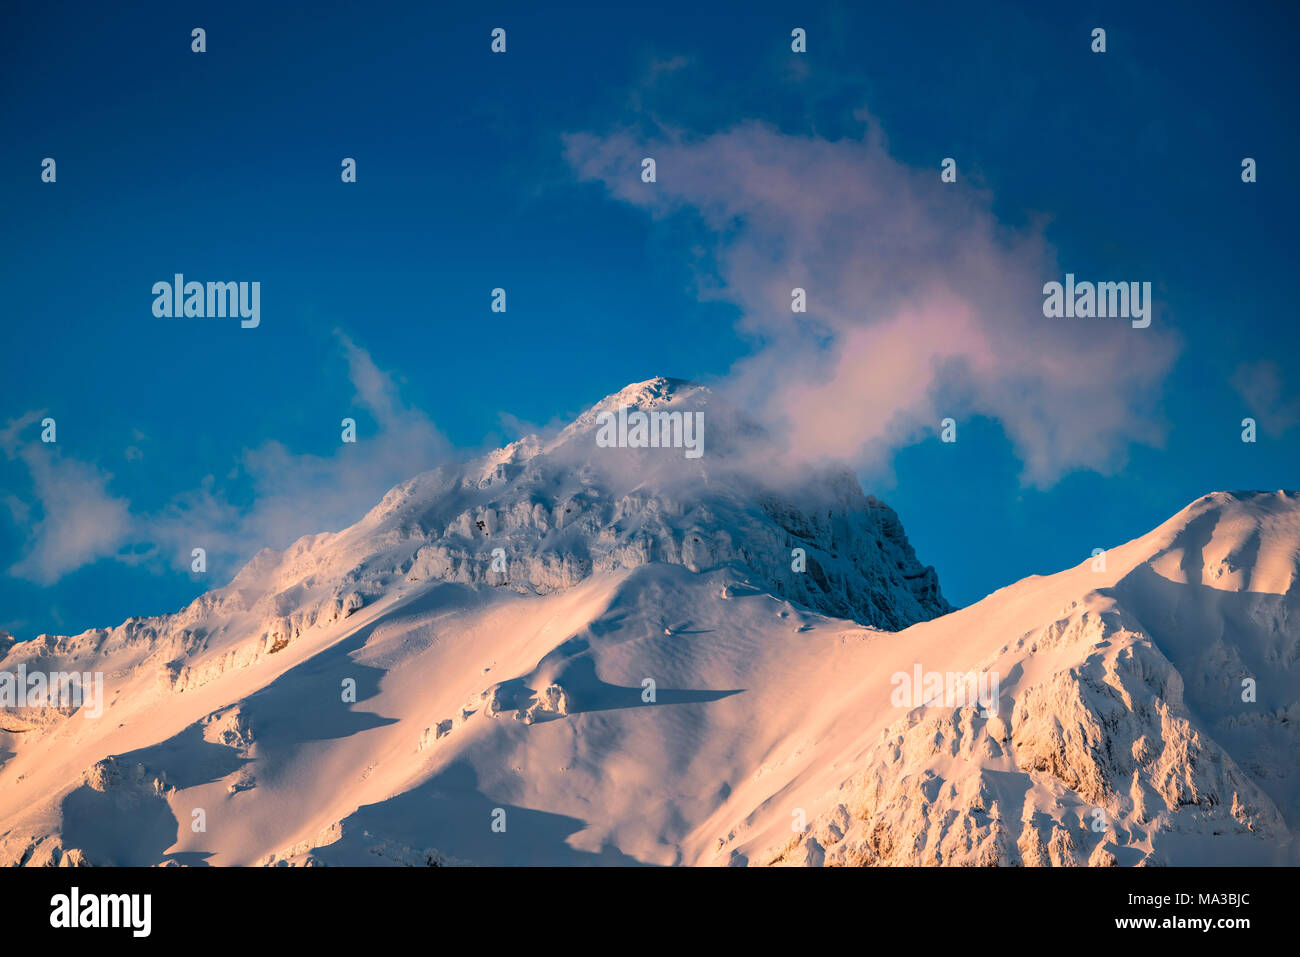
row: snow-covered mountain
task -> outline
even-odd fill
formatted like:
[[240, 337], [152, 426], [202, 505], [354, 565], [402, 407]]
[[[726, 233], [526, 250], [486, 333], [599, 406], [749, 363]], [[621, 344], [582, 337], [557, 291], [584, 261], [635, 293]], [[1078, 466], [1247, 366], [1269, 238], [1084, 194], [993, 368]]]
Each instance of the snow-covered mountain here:
[[[821, 812], [806, 834], [793, 835], [770, 861], [806, 863], [1133, 865], [1294, 864], [1300, 808], [1300, 492], [1217, 492], [1195, 501], [1153, 532], [1060, 574], [1023, 580], [955, 614], [900, 632], [913, 658], [939, 670], [972, 668], [1001, 676], [997, 708], [921, 708], [871, 721], [877, 738], [849, 759], [835, 791], [811, 802]], [[874, 704], [885, 692], [863, 689]]]
[[[933, 570], [919, 564], [896, 515], [846, 472], [789, 470], [760, 427], [701, 386], [660, 378], [612, 394], [550, 440], [530, 437], [460, 467], [437, 469], [397, 486], [355, 526], [257, 555], [233, 580], [174, 615], [128, 621], [114, 629], [0, 644], [0, 671], [103, 673], [102, 714], [63, 706], [0, 709], [0, 862], [26, 864], [501, 864], [1286, 863], [1294, 859], [1299, 783], [1300, 497], [1293, 493], [1217, 493], [1197, 501], [1151, 533], [1058, 575], [1025, 579], [957, 612], [944, 601]], [[620, 410], [703, 416], [703, 455], [675, 447], [608, 447], [610, 415]], [[901, 674], [995, 676], [993, 701], [900, 701]]]

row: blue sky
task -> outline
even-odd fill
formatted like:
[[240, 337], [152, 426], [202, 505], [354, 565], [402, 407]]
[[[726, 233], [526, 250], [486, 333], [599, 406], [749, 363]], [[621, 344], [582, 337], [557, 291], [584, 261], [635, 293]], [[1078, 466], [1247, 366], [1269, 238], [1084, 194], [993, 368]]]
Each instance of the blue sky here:
[[[761, 394], [817, 418], [793, 426], [854, 458], [867, 487], [894, 506], [950, 600], [962, 605], [1027, 574], [1053, 572], [1146, 531], [1211, 489], [1297, 487], [1300, 373], [1292, 281], [1296, 252], [1294, 13], [1281, 3], [1244, 12], [1195, 4], [1097, 4], [1081, 11], [935, 3], [916, 10], [750, 3], [640, 7], [507, 5], [483, 12], [400, 4], [143, 4], [129, 8], [16, 2], [0, 14], [0, 228], [5, 390], [0, 408], [0, 625], [21, 637], [114, 624], [131, 615], [170, 612], [224, 579], [258, 547], [350, 523], [395, 482], [447, 456], [467, 455], [575, 413], [625, 384], [662, 374], [715, 383], [745, 401]], [[1033, 314], [1036, 286], [1069, 270], [1086, 279], [1152, 281], [1158, 306], [1151, 330], [1115, 325], [1070, 345]], [[154, 319], [150, 286], [178, 271], [195, 280], [260, 280], [262, 325]], [[886, 326], [955, 343], [912, 370], [886, 362], [918, 395], [862, 410], [864, 432], [817, 411], [842, 407], [883, 370], [875, 336]], [[922, 325], [890, 325], [916, 284], [951, 281], [976, 316], [949, 338], [945, 300], [918, 307]], [[812, 326], [792, 334], [788, 307], [767, 312], [758, 289], [769, 272], [791, 287], [797, 264], [810, 288]], [[657, 193], [630, 193], [621, 166], [659, 154]], [[849, 189], [855, 179], [908, 183], [914, 207]], [[187, 543], [215, 542], [213, 575], [190, 575]], [[944, 445], [930, 426], [937, 413], [959, 420], [959, 441]], [[338, 422], [356, 416], [364, 442], [341, 449]], [[56, 447], [38, 442], [43, 415], [58, 421]], [[940, 184], [939, 160], [957, 158], [958, 183]], [[1259, 442], [1239, 441], [1245, 415], [1259, 418]], [[358, 182], [340, 183], [341, 158], [357, 158]], [[491, 55], [489, 32], [507, 29], [507, 54]], [[508, 312], [488, 312], [495, 286], [508, 289]], [[808, 30], [808, 53], [789, 51], [794, 26]], [[1240, 182], [1244, 156], [1258, 160], [1259, 182]], [[56, 158], [57, 183], [40, 182], [42, 158]], [[190, 52], [194, 26], [207, 29], [207, 53]], [[1095, 26], [1107, 29], [1107, 52], [1088, 49]], [[971, 288], [982, 268], [1008, 285]], [[974, 247], [980, 257], [948, 272], [946, 263]], [[905, 276], [881, 263], [906, 254]]]

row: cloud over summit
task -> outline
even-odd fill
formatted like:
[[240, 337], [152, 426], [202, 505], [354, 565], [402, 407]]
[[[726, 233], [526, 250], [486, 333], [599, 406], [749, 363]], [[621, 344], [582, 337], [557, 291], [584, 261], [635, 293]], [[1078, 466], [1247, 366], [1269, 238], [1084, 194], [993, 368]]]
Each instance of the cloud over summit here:
[[[729, 392], [786, 434], [792, 453], [801, 459], [846, 458], [865, 468], [886, 465], [894, 450], [936, 433], [940, 419], [987, 416], [998, 420], [1022, 461], [1024, 482], [1044, 487], [1074, 469], [1111, 473], [1123, 465], [1130, 444], [1160, 444], [1164, 431], [1157, 409], [1159, 389], [1177, 353], [1177, 337], [1160, 327], [1159, 303], [1152, 329], [1102, 321], [1046, 319], [1042, 312], [1042, 285], [1062, 273], [1039, 229], [1008, 230], [992, 214], [990, 197], [974, 189], [959, 172], [958, 183], [941, 183], [939, 164], [920, 170], [894, 159], [874, 124], [857, 139], [831, 140], [782, 132], [761, 122], [745, 122], [703, 137], [664, 127], [648, 138], [624, 129], [566, 136], [566, 157], [580, 179], [602, 183], [613, 196], [667, 222], [684, 213], [704, 227], [713, 242], [699, 274], [702, 294], [728, 301], [740, 309], [739, 330], [753, 340], [756, 350], [732, 370]], [[639, 164], [646, 155], [656, 159], [657, 183], [642, 183]], [[807, 290], [807, 313], [791, 313], [791, 290]]]

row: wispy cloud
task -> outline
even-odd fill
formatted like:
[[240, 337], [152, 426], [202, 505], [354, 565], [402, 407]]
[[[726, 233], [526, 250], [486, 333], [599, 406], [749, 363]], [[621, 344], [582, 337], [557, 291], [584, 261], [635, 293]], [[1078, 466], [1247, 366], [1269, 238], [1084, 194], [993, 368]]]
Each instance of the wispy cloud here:
[[32, 486], [29, 498], [7, 497], [10, 517], [28, 532], [23, 556], [8, 572], [46, 586], [71, 571], [106, 557], [130, 563], [154, 561], [168, 567], [188, 567], [192, 547], [204, 547], [213, 574], [228, 573], [262, 547], [283, 547], [305, 534], [341, 528], [357, 520], [394, 485], [445, 460], [449, 445], [426, 414], [404, 402], [391, 376], [376, 366], [368, 353], [340, 332], [338, 336], [358, 409], [377, 424], [374, 434], [359, 433], [357, 444], [343, 444], [327, 456], [295, 451], [285, 442], [269, 441], [243, 452], [232, 475], [252, 493], [234, 497], [210, 474], [198, 488], [179, 491], [162, 509], [144, 514], [133, 509], [129, 500], [110, 492], [111, 476], [95, 465], [64, 456], [57, 445], [43, 445], [34, 431], [41, 413], [30, 413], [0, 431], [0, 449], [26, 466]]
[[1229, 382], [1241, 397], [1250, 413], [1255, 417], [1264, 432], [1275, 437], [1283, 435], [1300, 422], [1300, 397], [1287, 397], [1279, 365], [1271, 359], [1239, 364]]
[[[935, 433], [942, 418], [996, 417], [1023, 461], [1026, 483], [1048, 485], [1070, 470], [1115, 471], [1132, 443], [1158, 444], [1164, 435], [1154, 399], [1177, 351], [1176, 338], [1158, 327], [1135, 330], [1123, 322], [1050, 320], [1042, 316], [1042, 285], [1062, 274], [1039, 230], [1008, 231], [993, 216], [990, 197], [969, 187], [941, 184], [938, 167], [919, 171], [892, 158], [874, 123], [860, 138], [835, 140], [787, 134], [753, 121], [702, 137], [666, 127], [648, 138], [626, 129], [566, 136], [566, 156], [579, 177], [604, 184], [611, 194], [663, 220], [686, 213], [701, 222], [714, 241], [700, 269], [700, 295], [731, 301], [741, 310], [740, 329], [755, 340], [756, 352], [733, 371], [729, 385], [741, 400], [784, 430], [793, 454], [805, 459], [839, 457], [869, 468], [884, 466], [895, 449]], [[645, 155], [656, 158], [658, 182], [642, 183], [639, 164]], [[791, 313], [791, 288], [807, 289], [808, 313]]]
[[0, 433], [0, 447], [9, 459], [20, 461], [29, 472], [39, 514], [34, 514], [33, 503], [11, 494], [4, 499], [13, 522], [29, 529], [27, 547], [22, 558], [9, 569], [9, 573], [47, 586], [67, 572], [112, 555], [127, 541], [132, 525], [128, 502], [107, 490], [113, 476], [95, 466], [63, 456], [56, 443], [22, 442], [20, 436], [36, 434], [43, 412], [33, 412], [9, 423]]

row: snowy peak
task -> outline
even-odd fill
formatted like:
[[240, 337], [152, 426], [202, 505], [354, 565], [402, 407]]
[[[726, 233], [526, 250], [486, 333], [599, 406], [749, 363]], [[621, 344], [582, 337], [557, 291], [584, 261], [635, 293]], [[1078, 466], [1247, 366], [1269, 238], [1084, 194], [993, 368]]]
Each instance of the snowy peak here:
[[[782, 474], [766, 477], [756, 465], [766, 440], [760, 426], [700, 384], [661, 377], [628, 386], [595, 404], [549, 441], [533, 435], [459, 467], [434, 470], [397, 486], [353, 529], [294, 545], [295, 570], [318, 577], [328, 564], [359, 573], [354, 588], [367, 603], [400, 580], [379, 570], [394, 565], [406, 581], [447, 580], [541, 595], [573, 586], [585, 578], [658, 561], [681, 565], [696, 573], [732, 564], [753, 576], [755, 586], [829, 614], [895, 630], [948, 611], [933, 570], [918, 562], [895, 512], [864, 493], [849, 471], [824, 470], [800, 477], [793, 486]], [[637, 414], [660, 415], [661, 443], [636, 442]], [[702, 443], [698, 457], [689, 455], [691, 437]], [[346, 589], [340, 585], [329, 598], [334, 603]], [[340, 562], [326, 559], [327, 552], [347, 556]], [[686, 438], [684, 450], [668, 440]]]
[[[356, 524], [339, 532], [305, 536], [282, 551], [263, 549], [224, 587], [207, 593], [176, 614], [131, 621], [71, 638], [48, 637], [20, 648], [30, 654], [127, 652], [163, 660], [162, 682], [183, 688], [220, 674], [234, 662], [251, 663], [369, 607], [390, 602], [411, 590], [448, 582], [537, 596], [570, 589], [586, 580], [661, 562], [696, 573], [731, 567], [759, 590], [827, 615], [892, 630], [950, 612], [933, 569], [919, 562], [895, 513], [882, 502], [864, 495], [855, 476], [843, 469], [800, 474], [796, 484], [760, 469], [763, 433], [758, 425], [701, 384], [661, 377], [630, 385], [598, 402], [549, 441], [533, 435], [459, 466], [441, 467], [399, 484]], [[704, 415], [706, 452], [690, 459], [679, 449], [611, 446], [598, 443], [601, 416], [623, 410]]]
[[838, 789], [806, 805], [827, 808], [804, 837], [782, 840], [759, 857], [772, 863], [1114, 865], [1287, 863], [1296, 860], [1300, 809], [1300, 589], [1293, 587], [1300, 558], [1300, 496], [1283, 491], [1216, 493], [1199, 499], [1148, 534], [1056, 575], [1026, 579], [950, 616], [914, 626], [901, 635], [928, 672], [973, 672], [996, 681], [993, 707], [945, 699], [901, 711]]
[[1300, 492], [1280, 490], [1273, 492], [1244, 491], [1216, 492], [1196, 500], [1147, 537], [1156, 551], [1146, 560], [1155, 572], [1169, 581], [1229, 591], [1247, 591], [1283, 595], [1290, 591], [1300, 572]]
[[[587, 458], [591, 449], [618, 449], [624, 462], [634, 462], [637, 469], [649, 468], [660, 479], [676, 474], [685, 477], [702, 475], [707, 465], [723, 462], [739, 468], [741, 458], [768, 457], [767, 434], [760, 424], [703, 384], [667, 377], [659, 377], [626, 386], [588, 408], [544, 448], [553, 454], [569, 447], [578, 458]], [[642, 454], [668, 448], [682, 448], [679, 456]], [[702, 459], [706, 453], [712, 463], [699, 461], [680, 463], [673, 458]]]
[[582, 431], [595, 425], [596, 418], [602, 413], [615, 412], [620, 408], [624, 408], [648, 412], [674, 405], [680, 406], [690, 404], [702, 407], [708, 405], [715, 394], [706, 386], [686, 380], [661, 376], [629, 385], [607, 396], [582, 413], [566, 430]]

